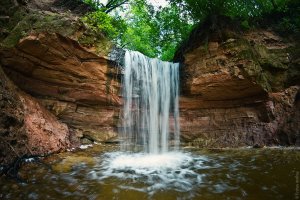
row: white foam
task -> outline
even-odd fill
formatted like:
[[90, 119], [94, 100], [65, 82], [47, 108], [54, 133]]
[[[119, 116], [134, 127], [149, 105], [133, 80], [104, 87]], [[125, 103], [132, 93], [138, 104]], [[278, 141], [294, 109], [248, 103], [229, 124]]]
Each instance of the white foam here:
[[32, 162], [33, 162], [37, 159], [33, 158], [29, 158], [25, 159], [25, 162], [29, 163]]
[[86, 145], [82, 145], [78, 148], [82, 149], [86, 149], [93, 146], [92, 144], [88, 144]]
[[191, 158], [182, 153], [178, 153], [170, 152], [172, 153], [156, 154], [147, 154], [143, 153], [127, 154], [122, 154], [116, 157], [111, 161], [110, 166], [111, 168], [116, 169], [128, 169], [143, 170], [141, 169], [148, 170], [156, 170], [179, 169], [182, 163], [186, 162], [190, 162]]
[[[153, 194], [157, 191], [160, 190], [174, 189], [178, 191], [190, 191], [195, 185], [199, 185], [202, 181], [203, 175], [198, 173], [196, 170], [208, 168], [208, 167], [204, 162], [209, 160], [206, 156], [201, 156], [193, 157], [193, 155], [189, 153], [177, 152], [172, 152], [161, 154], [133, 153], [116, 152], [111, 153], [106, 153], [101, 159], [99, 167], [89, 173], [89, 177], [101, 181], [114, 177], [120, 179], [121, 181], [119, 188], [123, 188], [132, 189], [133, 186], [135, 190], [147, 192], [149, 194]], [[137, 184], [139, 186], [134, 186], [134, 183], [143, 183], [143, 185]]]

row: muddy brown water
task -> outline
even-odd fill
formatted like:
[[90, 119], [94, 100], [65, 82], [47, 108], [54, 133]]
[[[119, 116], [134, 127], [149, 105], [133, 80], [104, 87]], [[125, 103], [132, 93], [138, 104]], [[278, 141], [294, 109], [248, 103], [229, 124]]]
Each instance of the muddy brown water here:
[[[252, 149], [210, 150], [181, 150], [192, 159], [187, 163], [183, 163], [185, 166], [173, 171], [168, 169], [165, 176], [154, 170], [145, 175], [133, 170], [119, 170], [114, 169], [107, 173], [106, 162], [114, 158], [106, 155], [115, 155], [119, 147], [115, 145], [94, 145], [94, 147], [59, 154], [48, 157], [43, 162], [51, 167], [27, 162], [19, 173], [27, 182], [22, 184], [1, 176], [0, 181], [0, 199], [87, 199], [91, 200], [106, 199], [122, 199], [126, 200], [157, 199], [165, 200], [178, 199], [199, 199], [203, 200], [224, 199], [285, 199], [290, 200], [300, 198], [299, 190], [300, 170], [300, 151], [296, 149]], [[167, 180], [169, 176], [172, 181]], [[186, 172], [181, 174], [181, 170]]]

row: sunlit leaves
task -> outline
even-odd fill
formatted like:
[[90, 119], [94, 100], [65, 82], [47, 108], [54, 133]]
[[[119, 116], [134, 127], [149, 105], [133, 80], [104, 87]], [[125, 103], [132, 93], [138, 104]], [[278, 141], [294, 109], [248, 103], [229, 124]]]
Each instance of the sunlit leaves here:
[[113, 26], [113, 18], [100, 10], [90, 13], [82, 18], [83, 21], [88, 24], [93, 28], [97, 28], [101, 30], [106, 36], [113, 38], [118, 34], [117, 28]]

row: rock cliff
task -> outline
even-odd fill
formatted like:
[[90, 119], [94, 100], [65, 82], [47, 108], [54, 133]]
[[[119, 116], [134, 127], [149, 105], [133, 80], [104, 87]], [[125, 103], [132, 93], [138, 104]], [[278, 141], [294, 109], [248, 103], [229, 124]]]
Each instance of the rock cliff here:
[[120, 103], [118, 70], [106, 56], [112, 44], [102, 33], [91, 29], [81, 22], [80, 17], [85, 11], [90, 9], [78, 1], [74, 2], [49, 0], [41, 1], [15, 1], [5, 0], [2, 7], [5, 17], [1, 18], [0, 40], [1, 86], [1, 127], [0, 131], [1, 141], [1, 163], [8, 163], [23, 155], [51, 153], [77, 146], [82, 142], [103, 141], [115, 137], [116, 133]]
[[[299, 91], [300, 58], [298, 53], [300, 42], [296, 37], [285, 38], [277, 33], [271, 28], [267, 29], [255, 28], [248, 30], [240, 30], [238, 24], [225, 17], [220, 17], [212, 21], [208, 20], [192, 33], [190, 38], [177, 52], [176, 59], [183, 63], [181, 69], [181, 82], [182, 86], [181, 93], [181, 132], [186, 141], [194, 141], [191, 143], [204, 147], [233, 147], [253, 145], [257, 146], [272, 145], [299, 145], [300, 141], [300, 119], [295, 116], [299, 114]], [[283, 127], [294, 127], [288, 129]]]

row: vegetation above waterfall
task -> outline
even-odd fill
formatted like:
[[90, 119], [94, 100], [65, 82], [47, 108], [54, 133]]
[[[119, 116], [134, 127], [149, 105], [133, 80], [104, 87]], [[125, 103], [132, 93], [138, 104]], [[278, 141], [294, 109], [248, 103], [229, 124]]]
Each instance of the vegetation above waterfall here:
[[94, 12], [89, 13], [83, 17], [83, 21], [95, 29], [101, 29], [104, 34], [115, 41], [120, 47], [139, 51], [150, 57], [159, 57], [164, 60], [171, 60], [177, 48], [189, 35], [192, 29], [209, 17], [219, 15], [223, 15], [239, 21], [242, 27], [246, 29], [256, 25], [263, 18], [269, 18], [276, 22], [278, 31], [295, 33], [300, 31], [300, 3], [296, 0], [216, 0], [209, 1], [205, 0], [168, 0], [168, 4], [164, 6], [151, 5], [151, 1], [143, 0], [108, 0], [106, 4], [98, 0], [83, 0], [94, 8]]

